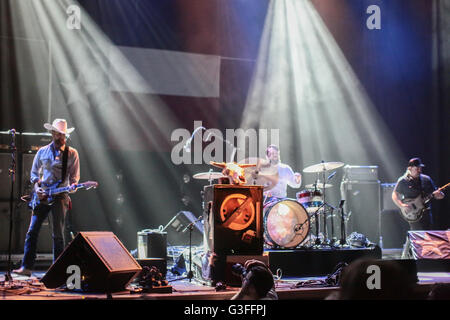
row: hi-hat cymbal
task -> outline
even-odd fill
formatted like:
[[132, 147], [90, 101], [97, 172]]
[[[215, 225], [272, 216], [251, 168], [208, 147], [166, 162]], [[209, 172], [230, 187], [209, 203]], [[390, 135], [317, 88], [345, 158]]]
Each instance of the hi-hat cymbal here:
[[220, 172], [201, 172], [203, 173], [198, 173], [194, 175], [193, 176], [194, 179], [210, 180], [224, 178], [225, 176]]
[[303, 172], [308, 173], [319, 173], [325, 171], [333, 170], [341, 167], [344, 166], [344, 163], [340, 162], [325, 162], [313, 165], [312, 165], [304, 169]]
[[[310, 184], [309, 184], [304, 187], [311, 189], [315, 188], [322, 189], [324, 188], [323, 183], [320, 181], [316, 182], [318, 183]], [[332, 184], [325, 184], [325, 188], [329, 188], [333, 186]]]

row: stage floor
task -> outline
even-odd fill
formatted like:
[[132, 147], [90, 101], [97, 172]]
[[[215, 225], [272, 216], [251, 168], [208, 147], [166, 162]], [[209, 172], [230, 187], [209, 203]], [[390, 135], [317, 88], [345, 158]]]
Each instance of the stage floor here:
[[[11, 288], [9, 284], [4, 282], [5, 274], [3, 271], [0, 275], [0, 300], [108, 300], [107, 294], [76, 292], [70, 290], [48, 289], [38, 280], [44, 275], [44, 272], [34, 272], [31, 277], [13, 275], [13, 283], [15, 287]], [[170, 282], [172, 289], [172, 293], [135, 293], [131, 290], [112, 294], [110, 298], [118, 300], [228, 300], [240, 289], [236, 287], [228, 287], [224, 290], [216, 291], [215, 287], [205, 285], [193, 279], [190, 283], [188, 279], [184, 279]], [[276, 281], [276, 291], [280, 300], [324, 300], [337, 290], [337, 287], [298, 287], [298, 283], [318, 283], [326, 277], [308, 277], [306, 278], [283, 278]], [[417, 294], [425, 299], [432, 286], [438, 283], [450, 283], [450, 272], [418, 272], [418, 277]]]

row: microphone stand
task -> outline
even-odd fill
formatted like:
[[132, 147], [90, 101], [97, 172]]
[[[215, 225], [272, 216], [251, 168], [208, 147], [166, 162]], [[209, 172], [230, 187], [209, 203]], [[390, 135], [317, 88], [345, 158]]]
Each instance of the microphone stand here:
[[13, 218], [14, 188], [16, 168], [16, 152], [17, 150], [15, 142], [15, 136], [16, 132], [14, 128], [9, 131], [12, 135], [11, 145], [10, 148], [12, 152], [12, 161], [11, 166], [9, 170], [9, 174], [11, 178], [11, 189], [9, 202], [10, 208], [10, 218], [9, 231], [8, 254], [8, 269], [5, 275], [5, 281], [12, 281], [11, 271], [11, 267], [12, 261], [11, 263], [12, 240]]
[[[192, 222], [188, 225], [185, 228], [182, 232], [184, 232], [187, 230], [189, 230], [189, 270], [186, 278], [190, 279], [189, 280], [190, 283], [193, 277], [192, 264], [192, 233], [194, 225], [202, 219], [202, 216], [199, 216], [196, 220]], [[182, 279], [177, 279], [180, 280]]]

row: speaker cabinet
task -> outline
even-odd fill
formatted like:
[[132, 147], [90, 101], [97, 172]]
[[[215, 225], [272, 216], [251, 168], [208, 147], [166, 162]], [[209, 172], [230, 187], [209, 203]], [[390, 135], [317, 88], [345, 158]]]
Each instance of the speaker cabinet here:
[[347, 234], [348, 235], [352, 232], [357, 232], [363, 234], [372, 242], [378, 243], [379, 239], [379, 225], [380, 203], [380, 181], [343, 181], [341, 184], [341, 197], [346, 200], [344, 206], [344, 212], [350, 216], [348, 223]]
[[30, 181], [31, 177], [31, 170], [33, 162], [35, 155], [35, 153], [23, 153], [22, 156], [22, 166], [21, 191], [21, 195], [30, 194], [33, 188]]
[[383, 210], [381, 213], [381, 234], [383, 241], [383, 248], [402, 248], [406, 240], [408, 229], [409, 231], [409, 224], [401, 217], [400, 210], [398, 209], [396, 210]]
[[263, 207], [262, 203], [263, 195], [263, 186], [241, 186], [219, 184], [204, 187], [204, 240], [208, 250], [217, 254], [232, 255], [261, 255], [263, 251]]
[[398, 210], [398, 208], [395, 204], [392, 199], [392, 194], [396, 184], [394, 183], [385, 183], [381, 184], [381, 209], [382, 211], [387, 210]]
[[[0, 187], [1, 185], [0, 192], [0, 201], [7, 201], [10, 199], [11, 191], [11, 178], [9, 174], [9, 169], [11, 168], [12, 160], [12, 153], [0, 153]], [[16, 165], [16, 172], [14, 184], [13, 198], [17, 200], [17, 193], [19, 189], [19, 184], [20, 178], [18, 168]], [[18, 158], [17, 160], [18, 153], [16, 153], [16, 163], [18, 163]]]
[[[9, 247], [10, 225], [10, 206], [9, 202], [3, 201], [0, 204], [0, 253], [8, 253]], [[16, 214], [17, 210], [14, 210], [13, 217], [13, 221], [11, 237], [11, 247], [12, 253], [17, 253], [18, 248], [17, 245], [18, 239], [20, 236], [20, 232], [18, 232], [17, 224], [18, 218], [17, 220]]]
[[53, 264], [49, 269], [42, 279], [42, 281], [47, 288], [56, 288], [66, 284], [66, 282], [71, 273], [68, 273], [68, 267], [74, 265], [80, 267], [82, 290], [92, 292], [115, 292], [125, 290], [127, 285], [140, 273], [142, 269], [139, 264], [130, 254], [117, 237], [111, 232], [80, 232]]

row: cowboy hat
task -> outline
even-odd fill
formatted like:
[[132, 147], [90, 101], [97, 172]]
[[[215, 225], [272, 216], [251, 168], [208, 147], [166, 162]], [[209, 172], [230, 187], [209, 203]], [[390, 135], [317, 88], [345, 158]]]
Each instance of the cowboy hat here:
[[54, 131], [67, 135], [74, 131], [76, 129], [74, 128], [67, 128], [67, 121], [64, 119], [55, 119], [52, 124], [48, 123], [46, 123], [44, 124], [44, 128], [50, 131]]

